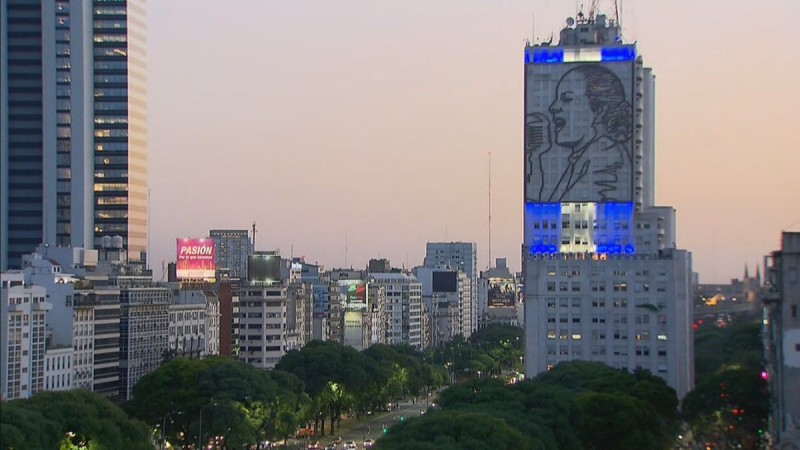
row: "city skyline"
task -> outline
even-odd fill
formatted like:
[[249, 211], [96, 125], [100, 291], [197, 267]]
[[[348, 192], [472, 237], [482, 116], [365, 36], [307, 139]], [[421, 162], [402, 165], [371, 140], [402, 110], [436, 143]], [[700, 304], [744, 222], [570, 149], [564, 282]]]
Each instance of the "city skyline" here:
[[[258, 250], [279, 248], [284, 256], [304, 256], [327, 267], [365, 266], [370, 258], [387, 257], [394, 266], [421, 266], [427, 241], [465, 241], [478, 243], [478, 268], [487, 268], [489, 151], [492, 165], [492, 259], [506, 256], [511, 270], [519, 270], [522, 235], [522, 95], [524, 46], [534, 26], [538, 38], [556, 35], [574, 7], [551, 1], [401, 3], [386, 6], [351, 0], [342, 4], [250, 2], [219, 6], [209, 2], [149, 2], [148, 11], [149, 146], [151, 202], [150, 263], [158, 275], [162, 261], [175, 260], [174, 238], [206, 235], [213, 228], [245, 229], [258, 222]], [[637, 41], [642, 54], [656, 71], [656, 203], [676, 207], [680, 247], [690, 250], [701, 282], [723, 282], [760, 263], [783, 229], [797, 229], [800, 219], [791, 199], [800, 186], [791, 176], [800, 159], [789, 147], [800, 135], [787, 119], [797, 113], [800, 96], [791, 86], [800, 56], [779, 49], [800, 37], [797, 30], [776, 25], [773, 17], [800, 11], [800, 5], [783, 0], [752, 11], [717, 1], [696, 5], [684, 1], [661, 5], [628, 5], [622, 10], [625, 42]], [[195, 23], [215, 23], [213, 28], [195, 27]], [[754, 130], [739, 137], [730, 131]]]

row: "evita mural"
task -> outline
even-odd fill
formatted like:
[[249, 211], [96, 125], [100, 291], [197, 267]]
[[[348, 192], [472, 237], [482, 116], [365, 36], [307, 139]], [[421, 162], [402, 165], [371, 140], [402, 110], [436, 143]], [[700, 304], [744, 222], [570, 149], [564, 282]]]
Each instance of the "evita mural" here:
[[526, 85], [525, 164], [526, 201], [539, 203], [582, 202], [624, 202], [633, 200], [633, 155], [632, 65], [628, 63], [611, 64], [587, 63], [586, 64], [528, 65]]

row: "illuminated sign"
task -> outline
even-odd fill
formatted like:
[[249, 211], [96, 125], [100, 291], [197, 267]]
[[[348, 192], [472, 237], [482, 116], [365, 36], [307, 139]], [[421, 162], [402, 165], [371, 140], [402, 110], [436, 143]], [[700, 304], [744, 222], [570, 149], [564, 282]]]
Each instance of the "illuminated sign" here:
[[252, 282], [273, 284], [281, 281], [281, 260], [280, 255], [257, 253], [248, 257], [248, 280]]
[[634, 222], [635, 208], [634, 202], [582, 203], [529, 203], [525, 206], [525, 227], [526, 245], [531, 255], [542, 255], [566, 253], [635, 254]]
[[489, 307], [509, 307], [515, 305], [517, 296], [516, 285], [514, 278], [489, 278], [488, 301]]
[[623, 46], [603, 47], [583, 47], [569, 48], [547, 47], [527, 47], [525, 51], [525, 64], [558, 64], [584, 62], [619, 62], [634, 61], [637, 57], [634, 45], [621, 45]]
[[344, 314], [344, 332], [343, 341], [344, 345], [352, 347], [358, 350], [363, 350], [363, 321], [362, 312], [356, 311], [346, 311]]
[[354, 311], [355, 310], [361, 311], [367, 309], [368, 295], [368, 286], [366, 282], [359, 280], [339, 280], [339, 296], [342, 307], [346, 310]]
[[215, 244], [213, 239], [204, 239], [178, 238], [177, 243], [176, 276], [179, 280], [194, 280], [213, 281], [215, 278]]

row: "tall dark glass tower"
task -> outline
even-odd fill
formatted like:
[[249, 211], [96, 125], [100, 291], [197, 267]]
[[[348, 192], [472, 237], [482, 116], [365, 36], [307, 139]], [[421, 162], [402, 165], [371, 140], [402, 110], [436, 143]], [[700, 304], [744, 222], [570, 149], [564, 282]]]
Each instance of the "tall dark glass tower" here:
[[121, 236], [130, 259], [139, 260], [147, 254], [147, 167], [145, 9], [143, 0], [71, 0], [42, 2], [37, 0], [0, 0], [0, 197], [0, 270], [20, 266], [21, 254], [33, 252], [37, 244], [99, 248], [104, 236]]

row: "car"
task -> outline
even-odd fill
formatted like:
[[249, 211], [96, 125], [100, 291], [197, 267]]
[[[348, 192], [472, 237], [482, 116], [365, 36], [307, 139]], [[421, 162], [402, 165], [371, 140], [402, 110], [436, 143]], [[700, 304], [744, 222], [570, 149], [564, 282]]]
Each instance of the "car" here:
[[300, 439], [309, 437], [311, 438], [315, 437], [315, 433], [313, 429], [311, 428], [300, 428], [296, 434], [296, 438]]
[[354, 440], [349, 440], [344, 444], [343, 449], [346, 450], [357, 450], [357, 445]]
[[363, 442], [363, 448], [366, 449], [370, 449], [374, 447], [375, 443], [376, 442], [372, 439], [368, 439]]
[[310, 443], [307, 447], [308, 450], [319, 450], [320, 448], [319, 442], [312, 442], [314, 443]]

